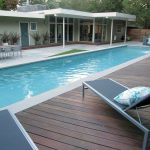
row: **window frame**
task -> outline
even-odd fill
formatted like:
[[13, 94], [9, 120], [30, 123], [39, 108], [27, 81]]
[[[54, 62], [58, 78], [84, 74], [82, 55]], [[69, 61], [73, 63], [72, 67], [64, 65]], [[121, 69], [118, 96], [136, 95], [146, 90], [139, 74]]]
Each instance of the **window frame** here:
[[[30, 22], [30, 30], [33, 31], [37, 31], [37, 27], [37, 22]], [[35, 24], [36, 26], [35, 25], [36, 28], [34, 29], [32, 29], [32, 24]]]
[[122, 31], [122, 24], [117, 24], [116, 27], [116, 31], [117, 33], [121, 33]]

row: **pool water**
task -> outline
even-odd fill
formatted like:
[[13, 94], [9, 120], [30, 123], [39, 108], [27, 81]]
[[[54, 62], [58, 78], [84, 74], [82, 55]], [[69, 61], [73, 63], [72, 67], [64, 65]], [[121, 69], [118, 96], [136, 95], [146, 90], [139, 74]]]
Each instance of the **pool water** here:
[[24, 65], [2, 69], [0, 69], [0, 107], [4, 107], [30, 97], [40, 94], [49, 90], [54, 89], [60, 86], [66, 85], [95, 73], [100, 72], [112, 67], [128, 61], [133, 59], [144, 55], [150, 53], [150, 49], [141, 47], [122, 47], [118, 48], [114, 48], [106, 50], [94, 52], [78, 55], [60, 58], [46, 61], [40, 62]]

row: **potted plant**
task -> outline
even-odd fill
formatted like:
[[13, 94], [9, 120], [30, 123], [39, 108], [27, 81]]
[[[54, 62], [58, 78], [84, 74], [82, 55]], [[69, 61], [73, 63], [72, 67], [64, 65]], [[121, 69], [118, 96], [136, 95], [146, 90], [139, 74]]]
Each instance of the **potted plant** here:
[[3, 45], [8, 45], [9, 39], [9, 34], [6, 32], [5, 31], [2, 35], [1, 39], [3, 43]]
[[43, 44], [49, 44], [49, 39], [50, 37], [48, 32], [46, 32], [42, 34]]
[[12, 45], [16, 45], [18, 42], [20, 38], [20, 35], [18, 33], [14, 32], [15, 33], [10, 33], [9, 36], [10, 41]]
[[40, 44], [41, 36], [39, 33], [40, 32], [36, 32], [32, 34], [31, 35], [35, 42], [35, 45], [40, 45], [41, 43]]

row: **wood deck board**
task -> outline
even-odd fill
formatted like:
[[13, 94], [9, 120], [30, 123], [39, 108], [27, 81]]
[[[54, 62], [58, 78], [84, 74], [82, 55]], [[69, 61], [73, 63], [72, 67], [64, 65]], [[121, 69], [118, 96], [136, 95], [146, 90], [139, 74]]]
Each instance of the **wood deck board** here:
[[[39, 150], [85, 150], [83, 149], [96, 150], [140, 150], [142, 145], [143, 133], [110, 107], [92, 92], [88, 89], [85, 94], [85, 99], [86, 100], [82, 101], [82, 88], [80, 87], [78, 88], [58, 96], [50, 100], [18, 113], [17, 116], [20, 121], [35, 143], [36, 143]], [[117, 81], [130, 87], [139, 86], [150, 86], [150, 71], [149, 67], [150, 63], [150, 58], [149, 58], [110, 74], [104, 78], [111, 78]], [[147, 123], [147, 126], [150, 126], [150, 108], [146, 108], [139, 113], [142, 115], [142, 120]], [[135, 113], [130, 112], [134, 117]]]

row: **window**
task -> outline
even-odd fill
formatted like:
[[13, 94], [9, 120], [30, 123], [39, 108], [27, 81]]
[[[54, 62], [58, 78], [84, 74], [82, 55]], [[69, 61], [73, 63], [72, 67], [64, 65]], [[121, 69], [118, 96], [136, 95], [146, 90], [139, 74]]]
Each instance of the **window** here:
[[119, 23], [116, 27], [116, 32], [118, 32], [118, 33], [122, 32], [122, 25], [120, 24]]
[[37, 29], [37, 23], [33, 22], [31, 22], [30, 27], [31, 31], [36, 31]]
[[50, 17], [50, 23], [55, 23], [55, 18], [57, 17], [51, 16]]

